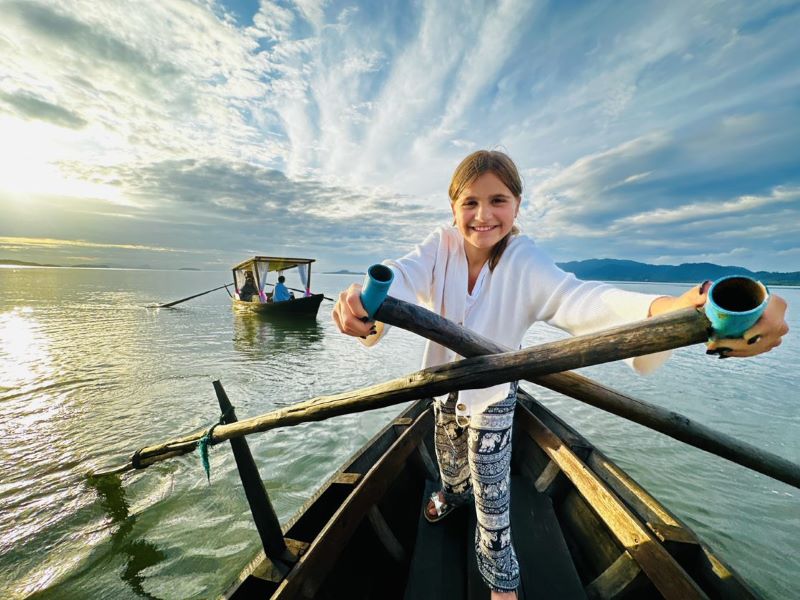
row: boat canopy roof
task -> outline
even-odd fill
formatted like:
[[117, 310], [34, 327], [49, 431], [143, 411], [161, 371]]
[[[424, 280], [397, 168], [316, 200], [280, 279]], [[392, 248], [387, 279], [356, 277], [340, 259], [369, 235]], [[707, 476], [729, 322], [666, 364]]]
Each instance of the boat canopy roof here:
[[284, 271], [288, 269], [294, 268], [300, 265], [310, 265], [316, 259], [283, 257], [261, 256], [255, 256], [239, 263], [233, 267], [233, 271], [239, 271], [251, 269], [257, 264], [261, 264], [268, 265], [267, 272], [278, 271]]

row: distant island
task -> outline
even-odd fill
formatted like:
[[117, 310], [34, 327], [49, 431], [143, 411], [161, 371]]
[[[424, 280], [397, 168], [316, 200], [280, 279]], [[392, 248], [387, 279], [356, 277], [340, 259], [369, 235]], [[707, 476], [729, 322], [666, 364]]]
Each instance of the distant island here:
[[[160, 270], [149, 265], [131, 266], [117, 266], [105, 264], [89, 263], [79, 263], [67, 265], [63, 265], [46, 263], [40, 263], [10, 259], [4, 259], [0, 258], [0, 266], [40, 267], [55, 268], [75, 268], [98, 269], [129, 269], [152, 270]], [[182, 267], [178, 269], [166, 269], [168, 270], [191, 271], [202, 271], [202, 269], [191, 267]]]
[[61, 265], [45, 263], [40, 263], [23, 261], [8, 259], [0, 259], [0, 265], [14, 266], [33, 267], [67, 268], [93, 268], [100, 269], [117, 268], [110, 265], [102, 264], [83, 264]]
[[7, 259], [0, 259], [0, 265], [19, 266], [24, 266], [47, 267], [60, 267], [60, 265], [50, 264], [42, 264], [38, 263], [15, 260]]
[[366, 273], [364, 272], [359, 272], [344, 269], [340, 270], [327, 272], [323, 272], [323, 274], [334, 275], [363, 275]]

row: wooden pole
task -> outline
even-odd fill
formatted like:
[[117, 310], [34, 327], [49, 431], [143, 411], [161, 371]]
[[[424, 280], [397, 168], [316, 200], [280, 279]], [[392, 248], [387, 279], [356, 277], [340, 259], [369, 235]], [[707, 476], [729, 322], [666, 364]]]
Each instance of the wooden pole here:
[[[250, 272], [254, 271], [254, 275], [256, 283], [256, 287], [259, 291], [257, 295], [261, 301], [263, 289], [264, 286], [261, 286], [258, 265], [259, 264], [254, 262], [250, 268], [249, 266]], [[265, 278], [269, 273], [268, 271], [265, 275]], [[245, 281], [246, 279], [246, 271], [245, 273]], [[264, 300], [266, 297], [264, 294]]]
[[[358, 390], [308, 400], [256, 417], [216, 427], [213, 432], [212, 443], [248, 434], [303, 422], [323, 420], [338, 415], [384, 407], [426, 397], [446, 394], [454, 390], [482, 388], [519, 379], [533, 379], [539, 376], [693, 344], [707, 339], [707, 320], [700, 312], [690, 309], [592, 334], [540, 345], [513, 352], [471, 358], [422, 370], [400, 378]], [[173, 456], [192, 451], [205, 432], [200, 431], [168, 442], [144, 448], [136, 453], [136, 467], [132, 462], [117, 469], [143, 468], [161, 460], [163, 455]], [[408, 311], [410, 306], [403, 303], [402, 308]], [[470, 333], [463, 330], [462, 337]]]
[[[289, 570], [288, 564], [293, 564], [298, 559], [291, 554], [284, 541], [283, 533], [278, 519], [265, 488], [245, 437], [231, 438], [230, 442], [244, 491], [266, 555], [277, 568], [285, 573]], [[238, 422], [234, 409], [220, 381], [216, 379], [213, 384], [225, 425]]]
[[[639, 400], [607, 387], [576, 373], [563, 372], [543, 375], [529, 379], [535, 383], [650, 428], [683, 442], [796, 487], [800, 487], [800, 466], [776, 455], [695, 422], [683, 415]], [[466, 357], [507, 352], [507, 349], [426, 309], [388, 297], [376, 314], [376, 319], [411, 331], [447, 347]]]

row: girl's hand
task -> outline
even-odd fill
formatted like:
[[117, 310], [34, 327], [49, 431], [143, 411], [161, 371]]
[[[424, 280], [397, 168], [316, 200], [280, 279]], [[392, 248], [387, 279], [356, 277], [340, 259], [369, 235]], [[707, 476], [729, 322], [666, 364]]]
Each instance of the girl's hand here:
[[[779, 296], [772, 294], [763, 314], [753, 327], [746, 332], [742, 338], [734, 339], [715, 339], [707, 343], [707, 354], [717, 354], [720, 358], [737, 357], [749, 357], [768, 352], [782, 343], [781, 339], [789, 330], [785, 317], [787, 302]], [[692, 288], [677, 298], [666, 296], [655, 299], [650, 308], [650, 316], [652, 316], [690, 307], [700, 308], [705, 304], [711, 281], [706, 281], [699, 285]]]
[[679, 310], [686, 308], [700, 308], [705, 304], [707, 297], [707, 292], [711, 284], [711, 280], [706, 280], [701, 284], [692, 288], [680, 296], [676, 297], [668, 296], [663, 296], [655, 299], [650, 307], [649, 316], [653, 316]]
[[770, 293], [770, 299], [760, 319], [739, 339], [716, 339], [708, 343], [707, 354], [718, 354], [720, 358], [737, 357], [751, 357], [769, 351], [783, 343], [781, 338], [790, 330], [785, 320], [785, 313], [788, 305], [782, 297]]
[[341, 292], [332, 312], [333, 321], [341, 332], [351, 336], [364, 338], [375, 333], [375, 323], [371, 321], [366, 321], [367, 313], [362, 304], [360, 297], [362, 286], [358, 284], [351, 284], [347, 290]]

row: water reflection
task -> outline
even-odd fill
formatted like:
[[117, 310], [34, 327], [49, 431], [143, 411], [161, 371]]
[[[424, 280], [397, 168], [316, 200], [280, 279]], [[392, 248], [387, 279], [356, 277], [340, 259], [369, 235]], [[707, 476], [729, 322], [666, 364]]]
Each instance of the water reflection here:
[[50, 355], [48, 351], [49, 340], [41, 333], [39, 325], [30, 307], [19, 308], [0, 314], [0, 381], [3, 387], [9, 389], [17, 388], [31, 383], [40, 378], [46, 377], [52, 374]]
[[151, 543], [140, 539], [130, 539], [137, 517], [130, 514], [129, 507], [119, 476], [111, 475], [87, 478], [87, 484], [98, 493], [101, 505], [110, 518], [112, 525], [119, 525], [110, 536], [112, 556], [125, 556], [125, 566], [120, 575], [123, 580], [128, 583], [137, 595], [144, 598], [157, 599], [143, 588], [144, 576], [142, 572], [166, 559], [166, 554]]
[[295, 352], [302, 352], [308, 348], [321, 342], [324, 336], [324, 330], [317, 320], [304, 318], [267, 316], [256, 313], [244, 313], [238, 311], [234, 313], [233, 344], [234, 349], [249, 358], [255, 360], [261, 359], [282, 354], [291, 354]]

